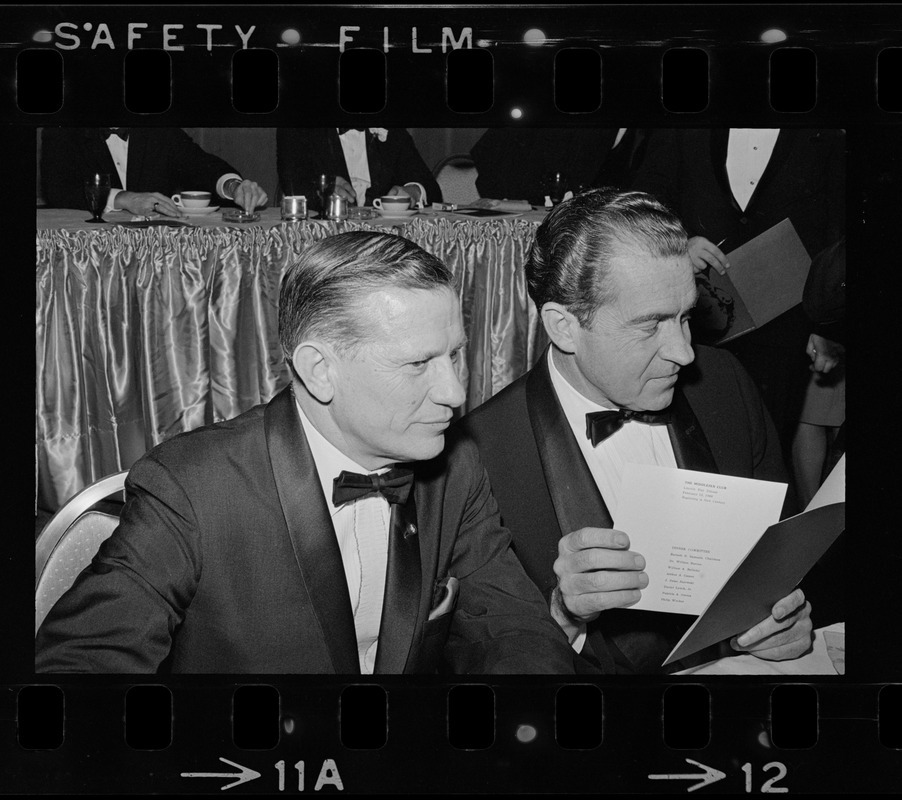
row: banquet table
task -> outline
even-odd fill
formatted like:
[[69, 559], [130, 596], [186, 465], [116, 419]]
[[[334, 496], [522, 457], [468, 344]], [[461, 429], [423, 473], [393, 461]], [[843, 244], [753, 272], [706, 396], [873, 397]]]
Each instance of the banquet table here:
[[800, 658], [783, 661], [769, 661], [747, 654], [739, 654], [718, 659], [675, 673], [679, 675], [760, 675], [781, 676], [826, 675], [845, 674], [845, 622], [839, 622], [813, 631], [813, 641], [811, 650]]
[[458, 284], [468, 342], [463, 378], [467, 389], [466, 411], [491, 397], [532, 365], [546, 340], [528, 295], [523, 267], [542, 210], [509, 217], [470, 218], [455, 213], [429, 212], [402, 219], [282, 222], [278, 209], [270, 208], [255, 223], [226, 223], [219, 212], [188, 218], [186, 226], [166, 227], [120, 211], [106, 214], [107, 224], [88, 224], [85, 210], [38, 210], [36, 241], [36, 507], [53, 510], [82, 488], [102, 476], [130, 467], [145, 451], [175, 434], [233, 417], [270, 398], [289, 381], [277, 335], [278, 284], [285, 269], [309, 243], [349, 230], [384, 230], [402, 235], [440, 258], [452, 271]]

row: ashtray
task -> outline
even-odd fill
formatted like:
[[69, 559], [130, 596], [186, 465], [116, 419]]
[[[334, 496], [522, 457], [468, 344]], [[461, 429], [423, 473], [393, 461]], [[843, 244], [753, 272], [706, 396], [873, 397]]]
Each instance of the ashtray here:
[[224, 222], [245, 223], [249, 223], [258, 221], [261, 215], [257, 212], [247, 213], [239, 209], [230, 209], [222, 212], [222, 218]]
[[368, 220], [376, 218], [377, 214], [374, 209], [367, 207], [362, 207], [352, 206], [348, 208], [347, 219]]

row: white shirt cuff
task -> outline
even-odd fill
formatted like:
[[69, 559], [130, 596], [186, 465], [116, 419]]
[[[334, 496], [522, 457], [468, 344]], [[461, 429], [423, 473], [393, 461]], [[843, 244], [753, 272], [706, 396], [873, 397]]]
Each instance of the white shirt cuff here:
[[226, 173], [218, 179], [216, 186], [216, 192], [222, 199], [231, 200], [232, 198], [226, 195], [224, 191], [225, 184], [230, 180], [233, 179], [243, 180], [240, 175], [233, 173]]
[[107, 199], [107, 203], [103, 213], [108, 213], [112, 211], [117, 210], [114, 205], [114, 201], [119, 192], [124, 190], [117, 188], [111, 188]]
[[575, 652], [580, 653], [585, 643], [587, 634], [587, 625], [572, 619], [563, 606], [563, 600], [561, 596], [559, 587], [555, 587], [552, 593], [549, 609], [552, 617], [563, 631]]
[[416, 206], [418, 208], [424, 208], [428, 203], [427, 198], [427, 194], [424, 186], [417, 182], [408, 182], [404, 184], [405, 187], [410, 186], [417, 186], [420, 190], [420, 198]]

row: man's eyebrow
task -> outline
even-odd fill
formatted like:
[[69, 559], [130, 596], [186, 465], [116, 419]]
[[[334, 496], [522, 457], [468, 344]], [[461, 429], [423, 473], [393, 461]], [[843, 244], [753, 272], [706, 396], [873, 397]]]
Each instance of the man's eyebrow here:
[[[445, 350], [434, 350], [420, 351], [414, 352], [408, 360], [412, 362], [429, 360], [435, 358], [444, 354]], [[465, 335], [448, 351], [451, 352], [464, 349], [468, 343], [468, 339]]]
[[676, 313], [653, 312], [635, 317], [629, 320], [628, 324], [641, 324], [654, 321], [655, 322], [665, 321], [669, 319], [673, 319], [687, 313], [690, 313], [697, 303], [699, 298], [697, 290], [691, 303], [686, 310], [682, 310]]
[[655, 312], [635, 317], [629, 320], [629, 324], [640, 324], [653, 321], [657, 322], [675, 318], [678, 314]]

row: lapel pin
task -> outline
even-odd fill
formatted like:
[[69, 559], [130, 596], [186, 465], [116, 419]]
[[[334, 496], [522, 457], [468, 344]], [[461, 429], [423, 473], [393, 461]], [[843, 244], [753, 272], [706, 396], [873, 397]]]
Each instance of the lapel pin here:
[[404, 531], [405, 538], [412, 536], [417, 534], [417, 529], [416, 525], [412, 523], [408, 523]]

